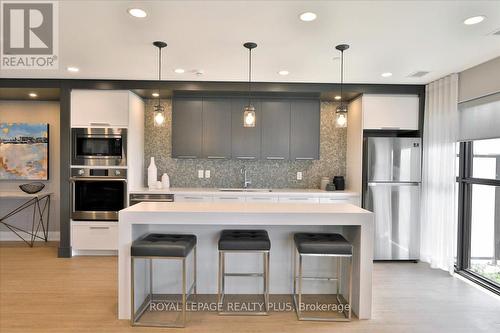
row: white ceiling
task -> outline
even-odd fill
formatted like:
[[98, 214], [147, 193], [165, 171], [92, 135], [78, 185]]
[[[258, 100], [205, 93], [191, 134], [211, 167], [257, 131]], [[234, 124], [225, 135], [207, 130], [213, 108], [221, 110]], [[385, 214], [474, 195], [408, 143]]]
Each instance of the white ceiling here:
[[[61, 1], [59, 9], [59, 48], [60, 70], [1, 70], [0, 77], [136, 79], [157, 79], [157, 51], [150, 43], [156, 39], [168, 42], [164, 64], [163, 79], [168, 80], [238, 81], [247, 80], [247, 50], [241, 46], [244, 41], [256, 41], [259, 47], [254, 50], [254, 80], [276, 82], [339, 82], [339, 52], [334, 49], [335, 44], [348, 43], [352, 47], [345, 53], [346, 81], [353, 83], [426, 83], [453, 72], [458, 72], [500, 55], [500, 36], [490, 35], [500, 28], [500, 1], [119, 1]], [[133, 18], [126, 11], [133, 6], [145, 9], [149, 15], [144, 19]], [[488, 20], [473, 26], [467, 26], [462, 23], [464, 19], [476, 15], [486, 15]], [[305, 10], [318, 13], [317, 21], [301, 22], [297, 16]], [[431, 73], [421, 78], [408, 78], [409, 73], [425, 69]], [[66, 72], [67, 65], [80, 67], [80, 73]], [[200, 77], [189, 71], [203, 69], [205, 73]], [[276, 73], [280, 70], [289, 70], [291, 75], [281, 76]], [[186, 69], [185, 74], [177, 74], [172, 71], [180, 67]], [[381, 78], [382, 72], [393, 72], [392, 78]]]

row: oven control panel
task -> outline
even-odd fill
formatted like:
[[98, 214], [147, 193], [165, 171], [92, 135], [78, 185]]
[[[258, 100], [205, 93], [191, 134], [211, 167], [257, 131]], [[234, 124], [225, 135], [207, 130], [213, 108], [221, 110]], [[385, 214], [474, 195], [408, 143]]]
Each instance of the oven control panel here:
[[94, 177], [105, 178], [116, 178], [125, 179], [127, 176], [127, 169], [121, 168], [71, 168], [71, 176], [75, 178], [79, 177], [90, 178]]

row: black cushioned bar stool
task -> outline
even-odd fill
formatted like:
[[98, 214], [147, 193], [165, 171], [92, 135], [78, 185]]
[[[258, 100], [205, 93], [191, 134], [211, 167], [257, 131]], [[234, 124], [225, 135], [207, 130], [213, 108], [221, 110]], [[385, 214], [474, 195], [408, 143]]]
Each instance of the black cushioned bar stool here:
[[[245, 276], [262, 277], [264, 282], [263, 295], [265, 306], [265, 311], [255, 312], [228, 312], [222, 311], [218, 313], [221, 315], [267, 315], [269, 310], [269, 265], [270, 251], [271, 243], [267, 231], [263, 230], [223, 230], [220, 237], [218, 245], [219, 255], [218, 293], [218, 301], [224, 310], [225, 282], [225, 277], [240, 277]], [[254, 253], [263, 255], [263, 273], [226, 273], [225, 258], [225, 254], [241, 254], [244, 253]]]
[[[131, 325], [136, 326], [184, 327], [186, 323], [187, 300], [191, 294], [196, 295], [196, 249], [197, 239], [195, 235], [167, 234], [148, 234], [133, 242], [131, 249]], [[179, 314], [174, 322], [167, 323], [159, 321], [157, 322], [140, 322], [141, 317], [151, 306], [154, 302], [153, 295], [153, 259], [161, 259], [180, 260], [182, 265], [182, 274], [181, 278], [182, 284], [182, 310]], [[149, 263], [149, 293], [136, 312], [135, 297], [135, 261], [139, 259], [146, 259]], [[193, 253], [193, 282], [187, 291], [186, 272], [186, 259], [191, 252]]]
[[[352, 261], [353, 247], [342, 235], [334, 233], [295, 233], [294, 238], [293, 261], [293, 299], [298, 320], [321, 321], [351, 321], [352, 270]], [[336, 296], [338, 304], [342, 307], [343, 318], [307, 317], [303, 316], [300, 305], [302, 302], [302, 286], [303, 280], [311, 280], [336, 281]], [[337, 258], [336, 273], [336, 277], [303, 276], [303, 257], [333, 257]], [[348, 300], [346, 301], [341, 293], [342, 274], [341, 265], [344, 259], [348, 260], [349, 269]], [[297, 275], [297, 255], [299, 259], [298, 270], [298, 277]]]

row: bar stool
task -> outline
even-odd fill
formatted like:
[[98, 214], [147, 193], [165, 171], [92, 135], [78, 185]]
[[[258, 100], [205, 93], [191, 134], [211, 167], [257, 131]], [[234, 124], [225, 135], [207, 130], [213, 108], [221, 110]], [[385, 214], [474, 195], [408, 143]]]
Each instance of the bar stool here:
[[[311, 321], [351, 321], [352, 279], [352, 261], [353, 247], [342, 235], [334, 233], [294, 233], [293, 262], [293, 268], [294, 272], [293, 285], [293, 300], [298, 320]], [[342, 306], [342, 312], [345, 318], [303, 317], [300, 305], [302, 304], [302, 286], [303, 280], [336, 281], [336, 297], [338, 304]], [[337, 262], [336, 277], [331, 277], [303, 276], [303, 257], [332, 257], [337, 258]], [[349, 272], [348, 298], [347, 303], [341, 293], [341, 285], [342, 281], [341, 268], [341, 260], [348, 258]], [[297, 253], [299, 258], [298, 275], [297, 274]], [[298, 294], [297, 291], [297, 279], [298, 281]], [[346, 305], [348, 305], [348, 310], [346, 311]]]
[[[148, 234], [133, 242], [131, 249], [131, 326], [138, 326], [178, 327], [185, 327], [186, 322], [187, 300], [191, 294], [196, 295], [196, 249], [197, 239], [195, 235], [161, 234], [152, 233], [154, 234]], [[169, 323], [161, 322], [140, 322], [141, 317], [151, 306], [154, 302], [153, 297], [153, 259], [159, 259], [180, 260], [182, 264], [182, 310], [174, 322]], [[135, 261], [138, 259], [145, 259], [149, 261], [149, 293], [137, 311], [135, 311], [135, 294], [134, 290], [135, 282]], [[193, 282], [190, 288], [186, 292], [186, 259], [191, 252], [193, 252], [193, 269]], [[179, 317], [181, 317], [181, 323], [179, 324]]]
[[[231, 312], [219, 311], [219, 315], [268, 315], [269, 307], [269, 269], [270, 249], [271, 243], [267, 231], [263, 230], [223, 230], [218, 243], [219, 257], [218, 292], [218, 303], [224, 310], [225, 280], [226, 277], [241, 277], [245, 276], [262, 277], [264, 282], [263, 295], [265, 311], [253, 312]], [[263, 255], [263, 273], [226, 273], [225, 254], [241, 254], [243, 253], [254, 253]]]

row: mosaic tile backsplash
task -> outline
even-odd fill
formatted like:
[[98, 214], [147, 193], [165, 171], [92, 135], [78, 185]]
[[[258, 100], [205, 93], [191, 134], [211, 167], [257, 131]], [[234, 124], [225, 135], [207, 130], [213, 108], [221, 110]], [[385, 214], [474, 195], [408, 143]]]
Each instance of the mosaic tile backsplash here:
[[[165, 172], [169, 175], [172, 187], [211, 187], [215, 188], [242, 187], [243, 178], [240, 171], [242, 167], [246, 167], [248, 176], [252, 183], [251, 187], [258, 188], [319, 188], [321, 177], [328, 176], [345, 175], [346, 147], [346, 128], [334, 128], [336, 102], [321, 102], [320, 160], [310, 161], [253, 161], [196, 159], [188, 160], [171, 158], [171, 99], [166, 99], [161, 102], [166, 112], [166, 125], [162, 127], [154, 127], [153, 120], [153, 107], [157, 100], [146, 100], [145, 117], [145, 184], [147, 183], [147, 166], [149, 165], [151, 156], [155, 157], [159, 178]], [[210, 179], [201, 179], [197, 178], [198, 170], [210, 170]], [[296, 174], [300, 170], [303, 174], [303, 180], [296, 180]]]

